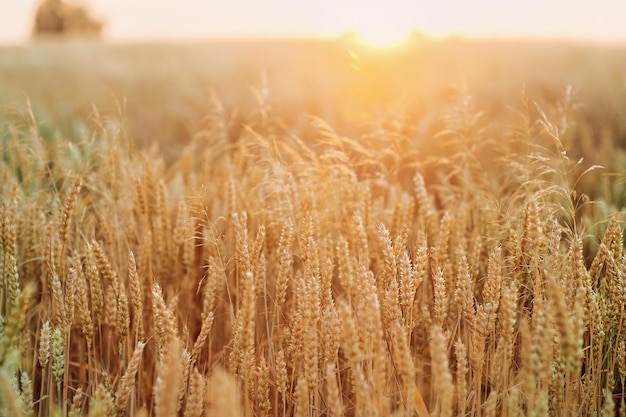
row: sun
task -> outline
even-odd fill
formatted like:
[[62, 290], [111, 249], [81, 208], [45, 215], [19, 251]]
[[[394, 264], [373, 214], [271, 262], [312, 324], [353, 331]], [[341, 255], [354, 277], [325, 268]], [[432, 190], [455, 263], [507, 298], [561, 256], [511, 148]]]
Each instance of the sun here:
[[358, 30], [356, 33], [359, 41], [365, 45], [376, 48], [387, 49], [391, 49], [400, 47], [406, 43], [410, 36], [410, 32], [408, 32], [399, 28], [391, 28], [372, 30]]

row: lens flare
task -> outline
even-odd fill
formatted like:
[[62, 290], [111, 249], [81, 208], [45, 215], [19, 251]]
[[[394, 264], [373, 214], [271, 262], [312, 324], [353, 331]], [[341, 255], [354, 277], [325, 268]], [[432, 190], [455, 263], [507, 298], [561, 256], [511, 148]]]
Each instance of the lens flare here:
[[361, 30], [357, 31], [359, 41], [365, 45], [376, 48], [383, 48], [387, 49], [399, 47], [406, 43], [410, 36], [410, 33], [402, 30], [392, 28], [383, 29], [369, 31]]

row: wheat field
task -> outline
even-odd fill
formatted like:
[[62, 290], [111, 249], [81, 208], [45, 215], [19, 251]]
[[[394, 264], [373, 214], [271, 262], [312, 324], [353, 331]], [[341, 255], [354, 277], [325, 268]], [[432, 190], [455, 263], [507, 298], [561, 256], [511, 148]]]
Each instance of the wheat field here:
[[[486, 44], [454, 42], [420, 46], [398, 55], [345, 49], [345, 45], [204, 46], [114, 47], [99, 45], [38, 45], [0, 50], [1, 111], [0, 214], [0, 416], [185, 416], [624, 416], [626, 261], [623, 248], [625, 125], [618, 116], [626, 104], [626, 51], [587, 46]], [[91, 62], [89, 48], [98, 48], [101, 61]]]

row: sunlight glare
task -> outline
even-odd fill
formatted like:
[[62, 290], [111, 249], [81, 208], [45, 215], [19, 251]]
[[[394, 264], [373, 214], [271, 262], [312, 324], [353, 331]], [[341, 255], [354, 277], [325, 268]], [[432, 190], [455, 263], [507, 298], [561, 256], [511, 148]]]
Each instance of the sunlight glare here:
[[359, 30], [357, 33], [359, 41], [365, 45], [376, 48], [390, 49], [399, 47], [406, 43], [410, 36], [408, 32], [399, 28], [388, 28], [385, 30], [380, 30], [382, 29], [368, 31], [364, 30]]

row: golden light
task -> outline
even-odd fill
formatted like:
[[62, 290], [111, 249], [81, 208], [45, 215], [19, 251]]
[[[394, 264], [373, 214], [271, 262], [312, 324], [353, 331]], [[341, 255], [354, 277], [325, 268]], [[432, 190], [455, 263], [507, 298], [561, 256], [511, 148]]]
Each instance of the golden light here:
[[410, 33], [401, 28], [391, 28], [366, 30], [359, 30], [356, 32], [360, 42], [367, 46], [378, 48], [390, 49], [399, 47], [406, 43], [410, 37]]

